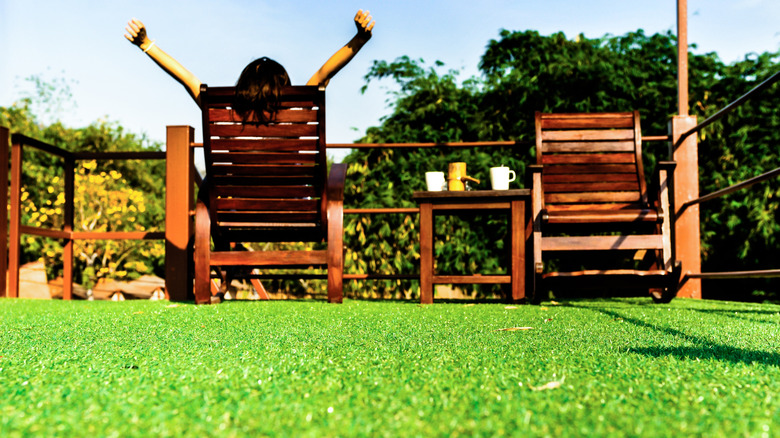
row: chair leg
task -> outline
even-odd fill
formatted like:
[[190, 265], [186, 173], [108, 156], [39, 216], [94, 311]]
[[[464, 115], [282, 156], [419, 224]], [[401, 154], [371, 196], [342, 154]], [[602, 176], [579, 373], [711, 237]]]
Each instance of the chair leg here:
[[[327, 231], [328, 299], [329, 303], [342, 303], [343, 299], [343, 272], [344, 268], [343, 229], [343, 200], [334, 196], [329, 187], [329, 197], [327, 205], [327, 218], [328, 224]], [[340, 175], [337, 179], [341, 181], [340, 185], [343, 185], [343, 174], [345, 171], [345, 165], [334, 165], [331, 174], [335, 172]], [[341, 196], [343, 196], [343, 189], [340, 188]], [[332, 184], [329, 180], [329, 185]]]
[[540, 304], [543, 300], [543, 292], [544, 290], [542, 284], [542, 274], [538, 272], [533, 272], [533, 288], [531, 300], [531, 304]]
[[338, 242], [332, 241], [328, 243], [328, 301], [331, 303], [343, 303], [343, 247], [340, 241]]
[[656, 304], [663, 304], [671, 302], [676, 296], [678, 291], [679, 283], [682, 272], [682, 267], [681, 262], [677, 261], [673, 266], [666, 285], [663, 289], [651, 290], [651, 297]]
[[195, 283], [194, 292], [196, 304], [207, 304], [211, 303], [210, 281], [210, 229], [211, 227], [208, 209], [203, 202], [199, 201], [196, 206], [195, 229], [194, 261], [195, 269]]

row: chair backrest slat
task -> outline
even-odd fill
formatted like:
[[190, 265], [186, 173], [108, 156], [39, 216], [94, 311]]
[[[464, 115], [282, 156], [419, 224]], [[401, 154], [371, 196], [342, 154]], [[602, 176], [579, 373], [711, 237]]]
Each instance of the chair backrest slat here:
[[[242, 239], [264, 241], [284, 235], [303, 240], [321, 240], [325, 238], [327, 214], [323, 210], [326, 171], [324, 90], [309, 86], [289, 87], [282, 90], [278, 110], [269, 122], [260, 124], [244, 121], [233, 109], [235, 94], [234, 87], [204, 87], [201, 93], [203, 109], [204, 147], [209, 194], [212, 222], [222, 236], [238, 236]], [[307, 233], [295, 234], [291, 229], [306, 229]]]
[[600, 209], [644, 208], [648, 203], [641, 154], [641, 132], [638, 112], [620, 113], [572, 114], [536, 114], [536, 137], [537, 163], [543, 165], [542, 183], [545, 207], [550, 211]]

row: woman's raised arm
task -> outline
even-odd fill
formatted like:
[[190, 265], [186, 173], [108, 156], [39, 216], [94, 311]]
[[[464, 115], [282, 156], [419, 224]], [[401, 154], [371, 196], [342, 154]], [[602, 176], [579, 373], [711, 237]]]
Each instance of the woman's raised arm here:
[[357, 53], [372, 36], [372, 30], [375, 24], [369, 12], [365, 11], [359, 10], [354, 19], [355, 24], [357, 28], [357, 33], [349, 42], [328, 59], [325, 63], [311, 78], [306, 85], [317, 85], [326, 86], [332, 77], [342, 69]]
[[193, 74], [172, 57], [162, 50], [154, 41], [149, 39], [144, 24], [140, 21], [136, 19], [131, 19], [125, 29], [126, 31], [125, 37], [132, 43], [137, 46], [161, 67], [165, 71], [176, 80], [181, 83], [200, 107], [200, 100], [199, 96], [200, 92], [201, 81]]

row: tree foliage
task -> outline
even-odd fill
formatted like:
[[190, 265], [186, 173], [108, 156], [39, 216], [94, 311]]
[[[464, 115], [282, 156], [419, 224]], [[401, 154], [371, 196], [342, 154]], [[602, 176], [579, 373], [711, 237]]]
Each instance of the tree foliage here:
[[[74, 230], [79, 231], [161, 231], [165, 216], [164, 191], [164, 165], [162, 161], [119, 160], [115, 161], [78, 161], [75, 175]], [[145, 137], [126, 132], [119, 124], [102, 119], [82, 128], [69, 128], [57, 119], [63, 107], [73, 104], [67, 85], [61, 81], [47, 82], [35, 77], [30, 79], [35, 84], [36, 92], [19, 100], [9, 107], [0, 107], [0, 125], [7, 126], [12, 132], [23, 134], [69, 151], [83, 152], [161, 150], [160, 145], [148, 141]], [[75, 243], [75, 273], [77, 281], [89, 288], [101, 278], [114, 278], [125, 279], [153, 273], [162, 275], [164, 268], [164, 246], [162, 242], [107, 241], [79, 241]], [[60, 229], [63, 223], [64, 187], [64, 173], [61, 158], [26, 147], [22, 172], [22, 225]], [[62, 273], [62, 241], [23, 235], [22, 248], [22, 263], [44, 258], [50, 278]]]
[[[671, 33], [647, 35], [641, 30], [624, 35], [590, 39], [581, 35], [569, 40], [563, 33], [544, 36], [534, 31], [502, 31], [497, 39], [489, 42], [480, 62], [480, 76], [458, 81], [458, 71], [448, 70], [439, 61], [429, 67], [424, 61], [401, 57], [393, 61], [376, 61], [366, 77], [366, 86], [378, 79], [391, 79], [396, 86], [389, 94], [389, 115], [383, 118], [380, 126], [369, 128], [360, 142], [424, 142], [518, 140], [530, 146], [516, 148], [430, 149], [357, 149], [344, 160], [349, 165], [346, 201], [350, 207], [413, 206], [411, 192], [423, 189], [425, 170], [446, 170], [447, 162], [466, 161], [472, 175], [486, 180], [489, 167], [504, 164], [516, 169], [521, 186], [526, 164], [533, 163], [534, 112], [587, 112], [640, 110], [644, 135], [666, 134], [669, 118], [677, 112], [676, 39]], [[778, 266], [777, 180], [753, 190], [702, 205], [703, 270], [753, 269]], [[777, 85], [700, 134], [700, 191], [704, 194], [780, 166], [778, 155], [778, 89]], [[394, 215], [385, 217], [348, 216], [346, 225], [347, 269], [354, 272], [416, 272], [419, 247], [415, 217]], [[691, 113], [703, 120], [778, 70], [776, 53], [746, 56], [744, 60], [727, 66], [713, 53], [689, 55], [689, 90]], [[497, 252], [506, 233], [503, 221], [492, 218], [438, 221], [435, 232], [445, 240], [435, 245], [438, 272], [459, 273], [473, 270], [493, 272], [506, 261]], [[645, 162], [651, 176], [656, 161], [669, 159], [668, 144], [659, 142], [644, 144]], [[396, 284], [357, 283], [352, 293], [388, 294], [398, 289]], [[705, 284], [705, 292], [718, 297], [730, 289], [728, 283]], [[747, 287], [777, 293], [777, 284], [760, 279]], [[403, 288], [406, 294], [415, 294], [415, 282]], [[730, 297], [747, 299], [743, 292]]]

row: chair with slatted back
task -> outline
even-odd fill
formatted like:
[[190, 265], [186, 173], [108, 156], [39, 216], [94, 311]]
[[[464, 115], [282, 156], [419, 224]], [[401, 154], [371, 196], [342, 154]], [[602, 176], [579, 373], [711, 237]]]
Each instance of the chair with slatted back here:
[[[325, 129], [325, 89], [309, 86], [286, 87], [281, 94], [278, 111], [271, 122], [263, 124], [246, 123], [232, 110], [236, 92], [233, 87], [204, 87], [200, 90], [203, 113], [203, 138], [206, 172], [196, 209], [195, 266], [195, 296], [198, 303], [211, 302], [210, 282], [212, 277], [225, 278], [225, 272], [250, 275], [254, 268], [271, 269], [285, 269], [328, 268], [328, 301], [342, 302], [343, 250], [343, 193], [345, 170], [344, 164], [333, 164], [328, 177], [327, 173]], [[249, 242], [327, 242], [327, 249], [248, 251], [243, 244]], [[213, 239], [214, 249], [209, 248]]]
[[[640, 118], [637, 111], [621, 113], [566, 114], [535, 113], [537, 166], [532, 166], [532, 205], [535, 284], [534, 299], [540, 300], [543, 290], [597, 288], [647, 289], [655, 301], [669, 301], [675, 296], [681, 267], [673, 260], [669, 193], [674, 162], [659, 162], [657, 176], [653, 181], [654, 193], [652, 197], [647, 189], [642, 159]], [[545, 263], [564, 252], [576, 251], [576, 266], [566, 271], [545, 269]], [[590, 262], [615, 261], [615, 256], [604, 257], [592, 251], [623, 251], [630, 263], [624, 266], [588, 268]]]

